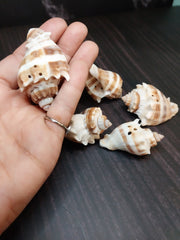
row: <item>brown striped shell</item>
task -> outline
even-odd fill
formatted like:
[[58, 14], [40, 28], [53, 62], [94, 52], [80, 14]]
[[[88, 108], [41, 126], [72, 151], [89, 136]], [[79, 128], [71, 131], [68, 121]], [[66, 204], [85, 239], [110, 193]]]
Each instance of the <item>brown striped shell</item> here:
[[108, 120], [106, 116], [102, 114], [102, 110], [100, 108], [96, 107], [91, 107], [93, 108], [88, 108], [82, 113], [78, 114], [74, 114], [71, 120], [70, 129], [70, 131], [66, 133], [66, 137], [67, 139], [87, 145], [88, 143], [93, 144], [95, 143], [95, 139], [99, 139], [100, 138], [100, 134], [106, 130], [107, 128], [111, 126], [111, 122]]
[[87, 91], [91, 96], [91, 97], [99, 103], [103, 97], [106, 97], [111, 99], [116, 98], [120, 98], [122, 94], [122, 85], [123, 81], [119, 74], [99, 68], [94, 64], [93, 64], [90, 69], [88, 78], [86, 82], [86, 87]]
[[124, 96], [123, 95], [122, 99], [127, 107], [128, 105], [128, 111], [137, 114], [139, 118], [140, 118], [142, 122], [142, 126], [149, 125], [157, 125], [162, 123], [172, 118], [178, 111], [178, 105], [172, 102], [170, 102], [170, 98], [166, 98], [164, 94], [159, 90], [155, 87], [149, 84], [143, 83], [142, 84], [138, 84], [136, 89], [133, 89], [131, 92]]
[[120, 125], [116, 128], [109, 134], [106, 134], [103, 139], [100, 140], [100, 146], [106, 148], [110, 150], [120, 150], [128, 152], [132, 154], [138, 155], [141, 156], [148, 154], [150, 154], [150, 148], [156, 146], [157, 144], [164, 136], [156, 132], [152, 132], [149, 128], [141, 128], [139, 121], [139, 119], [135, 119], [134, 121], [125, 123]]
[[69, 80], [69, 66], [65, 56], [62, 52], [58, 45], [50, 39], [51, 32], [46, 32], [39, 28], [33, 28], [28, 31], [27, 38], [26, 50], [25, 55], [20, 65], [18, 73], [18, 84], [21, 91], [25, 91], [27, 94], [35, 104], [39, 104], [40, 107], [47, 111], [54, 98], [57, 94], [60, 81], [64, 79]]

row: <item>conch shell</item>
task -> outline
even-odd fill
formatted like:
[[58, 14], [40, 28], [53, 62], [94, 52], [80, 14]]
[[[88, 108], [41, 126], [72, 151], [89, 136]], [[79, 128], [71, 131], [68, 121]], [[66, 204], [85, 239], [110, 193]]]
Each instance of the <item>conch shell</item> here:
[[29, 30], [27, 36], [26, 53], [20, 65], [18, 73], [18, 84], [21, 91], [25, 91], [35, 104], [39, 104], [40, 107], [47, 111], [54, 98], [58, 92], [58, 88], [60, 81], [66, 79], [68, 82], [69, 78], [69, 66], [65, 56], [62, 52], [58, 45], [50, 39], [51, 32], [46, 32], [39, 28], [33, 28]]
[[142, 156], [143, 155], [150, 154], [150, 148], [156, 146], [157, 144], [164, 136], [156, 132], [152, 132], [149, 128], [141, 128], [139, 119], [135, 119], [134, 121], [128, 122], [120, 125], [116, 128], [109, 134], [106, 134], [103, 139], [100, 140], [100, 146], [106, 148], [110, 150], [120, 150], [129, 152], [129, 153]]
[[143, 83], [141, 84], [143, 85], [139, 84], [136, 86], [137, 88], [132, 90], [131, 92], [124, 96], [123, 95], [122, 99], [127, 107], [128, 105], [128, 111], [137, 114], [139, 118], [140, 118], [142, 122], [142, 126], [149, 125], [157, 125], [162, 123], [172, 118], [178, 111], [178, 105], [172, 102], [170, 102], [170, 98], [166, 98], [162, 92], [155, 87], [149, 84]]
[[100, 138], [100, 134], [104, 132], [106, 129], [112, 125], [105, 115], [102, 115], [102, 110], [98, 107], [90, 107], [92, 108], [88, 108], [82, 113], [78, 114], [74, 114], [71, 120], [70, 127], [70, 131], [67, 132], [65, 137], [70, 140], [76, 142], [81, 143], [85, 145], [89, 144], [87, 143], [93, 144], [95, 143], [95, 139], [99, 139]]
[[91, 96], [91, 97], [99, 103], [103, 97], [106, 97], [111, 99], [116, 98], [120, 98], [122, 94], [122, 85], [123, 81], [119, 74], [99, 68], [94, 64], [93, 64], [90, 69], [88, 78], [86, 82], [86, 87], [87, 91]]

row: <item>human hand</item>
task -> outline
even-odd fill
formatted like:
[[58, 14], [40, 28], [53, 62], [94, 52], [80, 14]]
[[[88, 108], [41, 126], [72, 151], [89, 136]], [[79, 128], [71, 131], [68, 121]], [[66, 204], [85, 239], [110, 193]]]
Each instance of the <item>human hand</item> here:
[[[44, 120], [45, 113], [41, 109], [36, 106], [32, 105], [26, 95], [19, 90], [17, 86], [17, 74], [19, 65], [25, 53], [25, 42], [11, 55], [10, 55], [0, 62], [0, 216], [0, 234], [10, 225], [21, 212], [40, 188], [54, 168], [60, 153], [64, 136], [64, 129], [51, 122]], [[65, 54], [70, 65], [70, 82], [64, 82], [58, 94], [49, 109], [47, 115], [63, 123], [68, 126], [84, 88], [86, 78], [87, 78], [88, 71], [98, 54], [98, 46], [93, 42], [84, 40], [87, 34], [87, 28], [83, 23], [75, 22], [68, 26], [63, 19], [55, 18], [47, 21], [41, 27], [43, 30], [51, 32], [51, 38], [58, 44]]]

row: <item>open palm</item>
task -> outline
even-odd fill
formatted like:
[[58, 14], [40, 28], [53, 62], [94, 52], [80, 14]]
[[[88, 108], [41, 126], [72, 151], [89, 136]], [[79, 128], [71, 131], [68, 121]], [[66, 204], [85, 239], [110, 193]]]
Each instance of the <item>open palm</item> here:
[[[41, 109], [31, 103], [25, 94], [20, 92], [17, 86], [17, 73], [20, 62], [25, 52], [25, 42], [11, 55], [0, 62], [0, 215], [0, 235], [20, 213], [36, 193], [52, 171], [58, 159], [61, 149], [64, 136], [64, 129], [50, 122], [45, 122], [44, 118], [45, 114]], [[90, 41], [84, 41], [87, 34], [87, 29], [82, 23], [76, 22], [68, 26], [63, 19], [55, 18], [44, 23], [41, 28], [52, 33], [51, 37], [61, 48], [65, 54], [70, 64], [70, 81], [63, 84], [57, 96], [48, 111], [48, 115], [67, 125], [72, 117], [84, 87], [89, 68], [96, 58], [98, 51], [96, 44]]]

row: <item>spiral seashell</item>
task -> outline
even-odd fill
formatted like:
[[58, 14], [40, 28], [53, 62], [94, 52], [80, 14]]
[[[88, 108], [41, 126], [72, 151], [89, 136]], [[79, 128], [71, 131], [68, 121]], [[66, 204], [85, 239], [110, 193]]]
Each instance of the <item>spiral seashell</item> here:
[[137, 114], [139, 118], [140, 118], [142, 122], [142, 126], [149, 125], [157, 125], [162, 123], [172, 118], [178, 111], [178, 105], [172, 102], [170, 102], [170, 98], [166, 98], [162, 92], [155, 87], [149, 84], [143, 83], [141, 84], [143, 85], [139, 84], [136, 86], [137, 88], [132, 90], [131, 92], [124, 96], [123, 95], [122, 99], [127, 107], [128, 105], [128, 111]]
[[138, 155], [141, 156], [148, 154], [150, 154], [150, 148], [156, 146], [157, 142], [161, 141], [164, 136], [156, 132], [152, 132], [149, 128], [141, 128], [139, 119], [135, 119], [134, 121], [125, 123], [120, 125], [116, 128], [109, 134], [106, 134], [103, 139], [100, 140], [100, 146], [106, 148], [110, 150], [120, 150], [128, 152], [132, 154]]
[[99, 68], [94, 64], [93, 64], [90, 69], [88, 78], [86, 82], [86, 87], [87, 91], [91, 96], [91, 97], [99, 103], [103, 97], [106, 97], [111, 99], [116, 98], [120, 98], [122, 94], [122, 85], [123, 81], [119, 74]]
[[27, 38], [26, 50], [25, 55], [20, 65], [18, 73], [18, 83], [20, 90], [26, 92], [27, 94], [35, 104], [39, 104], [40, 107], [47, 111], [54, 98], [57, 94], [60, 81], [65, 80], [63, 79], [69, 80], [69, 66], [65, 56], [62, 52], [58, 45], [50, 39], [51, 32], [46, 32], [39, 28], [33, 28], [28, 31]]
[[83, 112], [79, 114], [74, 114], [71, 120], [70, 127], [70, 131], [66, 133], [66, 138], [72, 141], [80, 143], [87, 145], [88, 143], [93, 144], [95, 143], [95, 139], [99, 139], [100, 138], [100, 134], [104, 132], [106, 129], [112, 125], [105, 115], [102, 114], [102, 110], [98, 107], [90, 107], [92, 108], [88, 108]]

